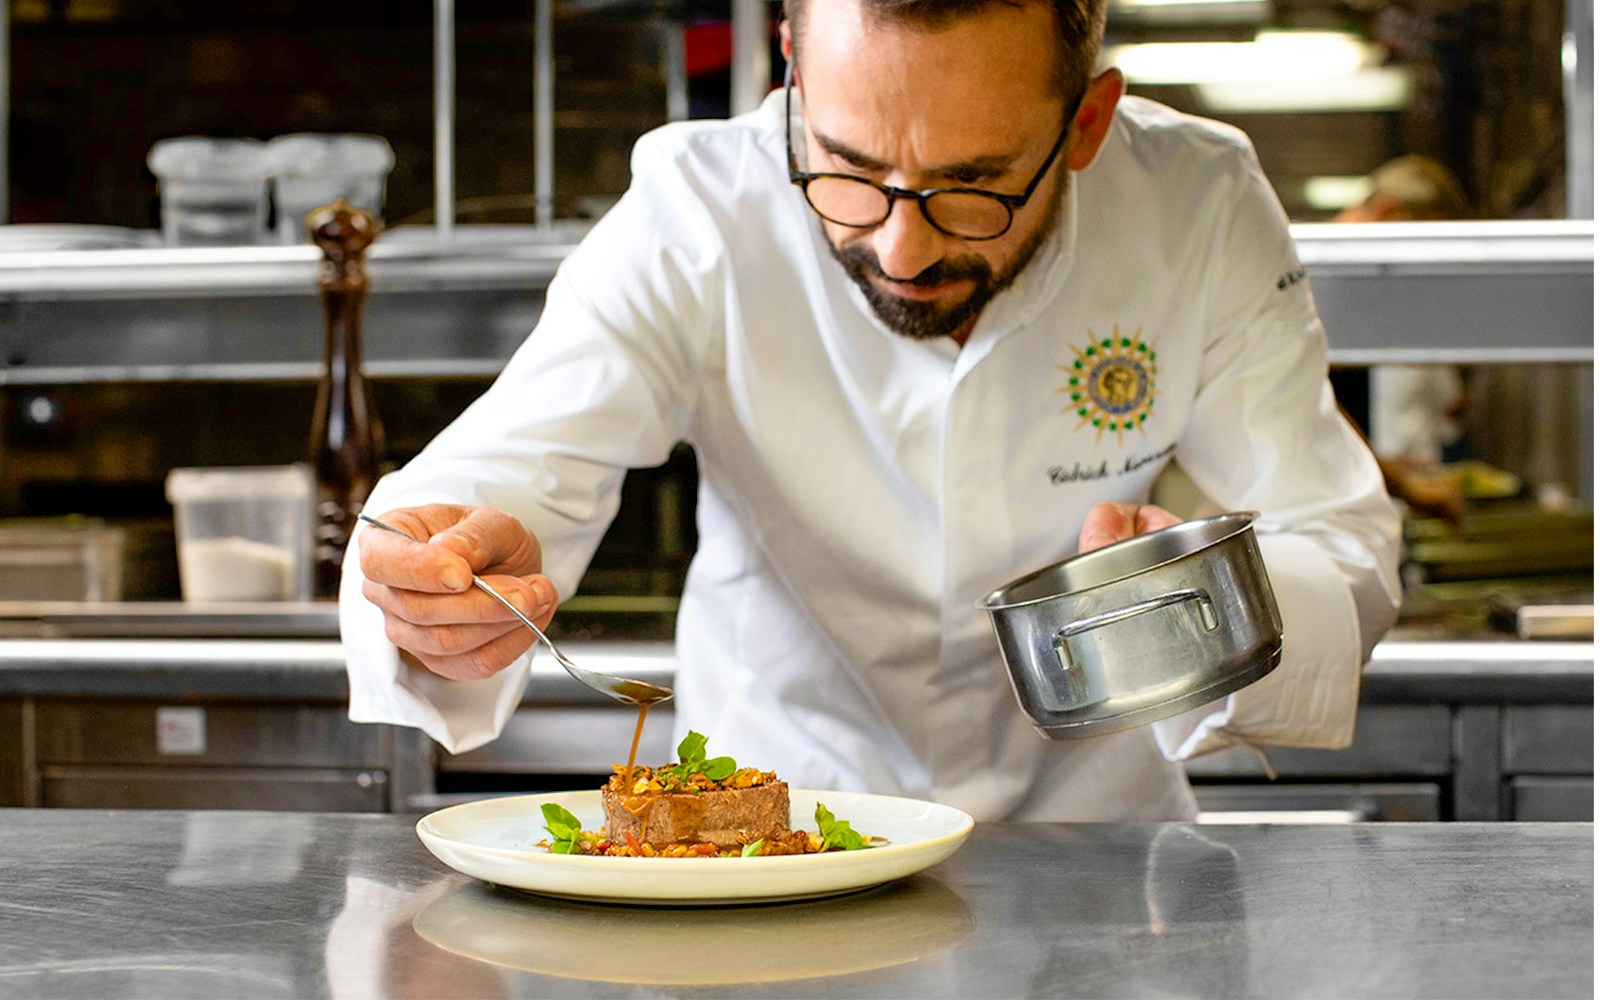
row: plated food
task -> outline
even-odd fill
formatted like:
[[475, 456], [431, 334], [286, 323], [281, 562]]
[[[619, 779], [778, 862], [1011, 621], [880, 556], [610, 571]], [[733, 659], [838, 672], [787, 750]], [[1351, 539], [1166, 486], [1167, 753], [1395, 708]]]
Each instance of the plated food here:
[[547, 802], [540, 808], [551, 838], [539, 842], [553, 853], [641, 858], [766, 857], [864, 849], [875, 845], [818, 801], [814, 811], [817, 831], [792, 829], [789, 786], [771, 771], [739, 766], [730, 756], [706, 758], [706, 737], [692, 730], [678, 746], [678, 762], [654, 766], [618, 765], [600, 792], [605, 825], [598, 830], [585, 830], [582, 823], [558, 803]]
[[598, 831], [606, 825], [599, 789], [489, 798], [446, 807], [421, 818], [416, 826], [420, 841], [445, 865], [464, 875], [500, 886], [561, 898], [632, 905], [707, 906], [812, 899], [852, 891], [906, 877], [938, 864], [957, 850], [974, 828], [972, 818], [960, 809], [921, 800], [834, 790], [821, 791], [790, 787], [792, 825], [809, 827], [819, 804], [883, 841], [869, 850], [834, 850], [801, 856], [731, 858], [723, 861], [673, 861], [647, 857], [612, 857], [554, 853], [538, 819], [545, 805], [557, 805], [580, 821], [579, 826]]

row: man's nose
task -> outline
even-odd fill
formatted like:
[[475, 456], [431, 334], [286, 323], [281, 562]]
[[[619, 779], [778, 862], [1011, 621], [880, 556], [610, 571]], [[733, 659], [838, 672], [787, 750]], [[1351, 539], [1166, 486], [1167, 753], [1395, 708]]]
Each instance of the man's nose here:
[[889, 216], [872, 234], [871, 243], [884, 273], [894, 280], [910, 281], [944, 257], [946, 237], [929, 223], [915, 199], [896, 199]]

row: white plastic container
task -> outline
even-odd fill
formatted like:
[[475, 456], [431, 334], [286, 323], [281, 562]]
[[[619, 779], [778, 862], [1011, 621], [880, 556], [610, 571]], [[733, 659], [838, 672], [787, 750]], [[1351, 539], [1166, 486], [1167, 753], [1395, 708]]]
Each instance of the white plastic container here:
[[388, 142], [379, 136], [356, 134], [323, 134], [303, 133], [278, 136], [267, 143], [273, 171], [273, 194], [277, 214], [276, 231], [278, 242], [289, 245], [309, 242], [306, 219], [312, 211], [341, 199], [381, 220], [387, 179], [396, 159]]
[[180, 582], [183, 599], [196, 602], [310, 600], [312, 585], [311, 569], [314, 481], [308, 465], [172, 469], [166, 480], [166, 495], [174, 507]]
[[219, 246], [268, 243], [268, 181], [272, 169], [266, 143], [251, 139], [220, 139], [201, 137], [183, 137], [158, 141], [151, 150], [146, 161], [160, 183], [163, 242], [173, 246]]

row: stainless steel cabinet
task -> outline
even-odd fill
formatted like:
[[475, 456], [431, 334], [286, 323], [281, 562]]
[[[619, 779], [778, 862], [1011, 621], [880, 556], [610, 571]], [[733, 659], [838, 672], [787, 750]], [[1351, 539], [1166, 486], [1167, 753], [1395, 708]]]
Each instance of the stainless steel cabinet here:
[[1339, 810], [1356, 819], [1403, 820], [1593, 820], [1593, 706], [1562, 704], [1481, 704], [1393, 705], [1368, 703], [1362, 706], [1352, 747], [1338, 750], [1271, 749], [1267, 755], [1279, 778], [1270, 781], [1260, 758], [1246, 751], [1229, 751], [1196, 760], [1189, 765], [1203, 809], [1224, 811]]
[[0, 804], [92, 808], [187, 808], [381, 812], [400, 808], [416, 761], [415, 737], [386, 727], [349, 723], [343, 705], [294, 702], [25, 698], [0, 704], [0, 758], [11, 763], [0, 775]]
[[1576, 706], [1517, 706], [1504, 709], [1501, 720], [1501, 764], [1509, 779], [1505, 805], [1512, 819], [1593, 821], [1593, 708]]
[[1447, 817], [1446, 791], [1454, 765], [1451, 710], [1444, 705], [1363, 705], [1351, 747], [1335, 750], [1271, 748], [1265, 756], [1277, 778], [1271, 781], [1262, 758], [1245, 750], [1226, 751], [1193, 760], [1187, 765], [1202, 809], [1208, 813], [1341, 814], [1352, 820], [1431, 821]]
[[[1446, 778], [1452, 771], [1451, 714], [1449, 707], [1437, 705], [1367, 705], [1362, 706], [1351, 747], [1335, 750], [1272, 748], [1267, 752], [1271, 767], [1281, 775], [1310, 774], [1341, 779], [1402, 776]], [[1230, 750], [1197, 759], [1188, 765], [1191, 776], [1199, 778], [1223, 778], [1265, 775], [1264, 764], [1256, 754], [1243, 750]]]

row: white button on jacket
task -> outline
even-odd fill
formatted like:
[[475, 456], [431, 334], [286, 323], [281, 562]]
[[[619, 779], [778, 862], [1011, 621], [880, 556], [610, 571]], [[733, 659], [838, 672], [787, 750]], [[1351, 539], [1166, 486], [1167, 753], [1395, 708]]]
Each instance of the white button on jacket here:
[[[495, 505], [523, 520], [543, 542], [546, 572], [569, 597], [616, 509], [625, 470], [659, 464], [680, 439], [694, 445], [700, 466], [699, 538], [678, 618], [677, 730], [708, 733], [717, 752], [776, 771], [797, 787], [864, 790], [944, 801], [983, 819], [1154, 819], [1192, 816], [1194, 803], [1178, 759], [1234, 743], [1339, 746], [1350, 740], [1362, 663], [1398, 608], [1398, 522], [1373, 459], [1337, 412], [1326, 378], [1326, 341], [1279, 205], [1240, 132], [1128, 97], [1097, 160], [1065, 187], [1060, 224], [1016, 282], [987, 306], [966, 344], [913, 341], [886, 330], [829, 252], [815, 216], [787, 180], [780, 92], [749, 116], [667, 125], [637, 143], [631, 188], [558, 270], [536, 329], [491, 388], [407, 466], [382, 480], [367, 505], [374, 512], [434, 501]], [[1156, 726], [1086, 741], [1050, 742], [1036, 735], [1016, 705], [987, 619], [973, 602], [1010, 579], [1073, 554], [1084, 514], [1098, 500], [1145, 501], [1159, 472], [1175, 462], [1216, 509], [1261, 511], [1257, 532], [1285, 625], [1280, 669], [1224, 701]], [[380, 612], [363, 599], [353, 545], [340, 598], [353, 719], [418, 726], [456, 753], [493, 740], [516, 707], [528, 675], [525, 661], [481, 682], [449, 682], [404, 665], [384, 637]]]

